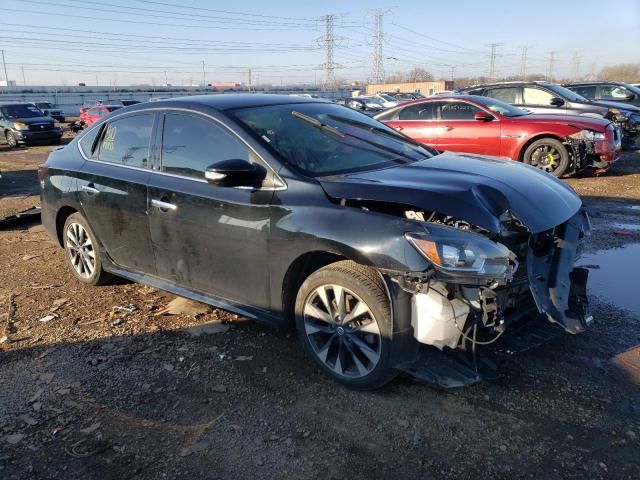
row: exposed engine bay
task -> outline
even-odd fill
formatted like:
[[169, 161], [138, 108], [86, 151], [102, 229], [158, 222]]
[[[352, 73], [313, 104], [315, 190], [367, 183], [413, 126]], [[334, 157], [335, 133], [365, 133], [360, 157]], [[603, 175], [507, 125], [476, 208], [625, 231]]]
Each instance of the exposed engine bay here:
[[458, 275], [437, 266], [424, 272], [417, 272], [391, 277], [400, 287], [412, 295], [411, 320], [414, 338], [423, 345], [434, 347], [444, 352], [451, 350], [467, 352], [475, 359], [478, 348], [494, 344], [504, 336], [530, 323], [537, 324], [536, 328], [549, 326], [558, 333], [563, 330], [573, 334], [583, 331], [593, 319], [588, 315], [586, 294], [587, 270], [573, 267], [579, 255], [582, 241], [590, 228], [588, 217], [583, 210], [565, 222], [551, 229], [533, 234], [513, 215], [507, 211], [501, 218], [501, 232], [496, 234], [454, 217], [396, 204], [377, 202], [351, 202], [364, 209], [399, 215], [422, 223], [428, 231], [433, 225], [474, 233], [506, 247], [512, 256], [505, 274], [480, 278], [464, 273]]

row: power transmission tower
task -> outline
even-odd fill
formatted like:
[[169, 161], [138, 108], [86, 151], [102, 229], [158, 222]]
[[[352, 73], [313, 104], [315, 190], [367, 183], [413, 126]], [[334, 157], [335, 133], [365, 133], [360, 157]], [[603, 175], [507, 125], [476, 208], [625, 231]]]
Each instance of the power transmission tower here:
[[575, 50], [574, 52], [572, 62], [572, 76], [573, 80], [577, 80], [579, 79], [580, 71], [581, 57]]
[[0, 51], [2, 54], [2, 58], [4, 70], [5, 78], [7, 88], [9, 85], [9, 78], [7, 72], [6, 63], [5, 61], [4, 50], [0, 50]]
[[551, 82], [553, 81], [553, 75], [554, 65], [557, 60], [555, 57], [556, 51], [551, 51], [549, 52], [548, 65], [548, 81]]
[[489, 81], [494, 81], [495, 79], [495, 72], [496, 56], [496, 51], [497, 47], [504, 45], [500, 43], [492, 43], [488, 45], [491, 47], [490, 60], [489, 76]]
[[317, 43], [325, 48], [326, 55], [325, 62], [319, 67], [325, 71], [325, 82], [323, 86], [325, 90], [332, 90], [336, 88], [335, 68], [336, 69], [340, 67], [334, 60], [334, 52], [336, 47], [340, 46], [343, 38], [334, 34], [334, 28], [335, 20], [339, 17], [334, 14], [328, 14], [319, 18], [319, 20], [325, 23], [325, 35], [317, 39]]
[[390, 12], [386, 10], [379, 9], [371, 12], [374, 18], [374, 28], [372, 36], [373, 53], [372, 64], [372, 68], [369, 83], [378, 85], [383, 84], [385, 80], [384, 59], [383, 49], [386, 39], [384, 32], [384, 16]]
[[522, 81], [526, 80], [527, 57], [528, 53], [528, 48], [526, 45], [522, 47], [521, 64], [520, 74]]

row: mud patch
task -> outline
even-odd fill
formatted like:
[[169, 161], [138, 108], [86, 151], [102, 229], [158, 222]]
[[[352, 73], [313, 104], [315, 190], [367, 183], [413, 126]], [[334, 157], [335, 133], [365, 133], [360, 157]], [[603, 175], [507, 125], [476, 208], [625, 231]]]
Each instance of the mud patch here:
[[579, 263], [589, 269], [589, 292], [612, 304], [635, 313], [640, 313], [640, 295], [638, 295], [638, 285], [640, 281], [640, 244], [628, 244], [623, 247], [601, 250], [582, 256]]

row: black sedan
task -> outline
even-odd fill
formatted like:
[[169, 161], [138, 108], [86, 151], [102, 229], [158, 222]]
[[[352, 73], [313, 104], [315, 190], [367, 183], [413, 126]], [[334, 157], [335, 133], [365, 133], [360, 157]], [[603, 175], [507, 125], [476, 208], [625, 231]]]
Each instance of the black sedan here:
[[591, 319], [586, 312], [586, 270], [574, 267], [577, 249], [589, 225], [578, 195], [562, 182], [534, 168], [508, 161], [469, 155], [438, 154], [359, 112], [334, 104], [295, 97], [271, 95], [219, 95], [166, 100], [123, 108], [105, 117], [64, 148], [54, 151], [39, 171], [43, 225], [66, 251], [69, 265], [78, 280], [95, 286], [109, 281], [114, 275], [140, 282], [278, 326], [296, 325], [304, 350], [328, 376], [353, 388], [366, 389], [382, 386], [402, 370], [444, 386], [465, 385], [493, 373], [479, 346], [492, 344], [520, 350], [564, 330], [575, 334], [584, 330]]
[[333, 102], [339, 105], [343, 105], [352, 109], [357, 110], [369, 116], [373, 116], [383, 111], [385, 107], [381, 104], [370, 98], [350, 97], [343, 98], [339, 98]]

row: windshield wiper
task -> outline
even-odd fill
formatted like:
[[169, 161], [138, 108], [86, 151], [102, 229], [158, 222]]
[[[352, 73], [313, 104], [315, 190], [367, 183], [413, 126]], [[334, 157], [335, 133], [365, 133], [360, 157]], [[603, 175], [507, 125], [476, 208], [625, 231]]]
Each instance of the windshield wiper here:
[[362, 128], [368, 130], [378, 132], [391, 137], [395, 139], [399, 139], [406, 142], [408, 141], [407, 137], [392, 130], [388, 130], [384, 128], [372, 125], [362, 122], [335, 115], [329, 114], [328, 113], [327, 117], [337, 121]]
[[327, 125], [323, 123], [317, 119], [307, 115], [301, 113], [297, 111], [292, 111], [293, 116], [300, 119], [321, 130], [329, 133], [340, 138], [345, 138], [344, 134], [334, 127]]

